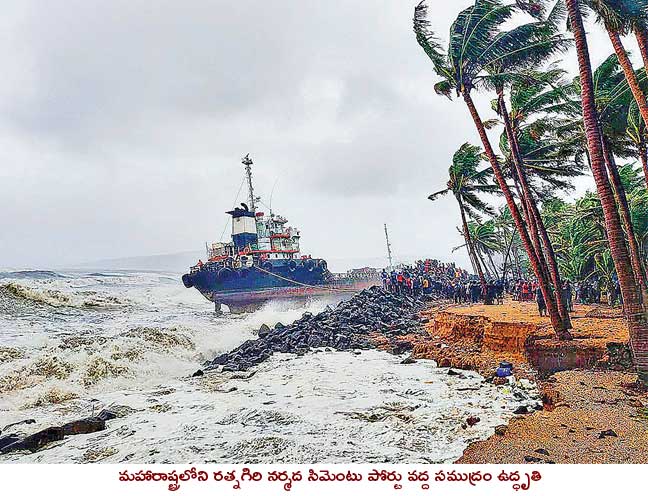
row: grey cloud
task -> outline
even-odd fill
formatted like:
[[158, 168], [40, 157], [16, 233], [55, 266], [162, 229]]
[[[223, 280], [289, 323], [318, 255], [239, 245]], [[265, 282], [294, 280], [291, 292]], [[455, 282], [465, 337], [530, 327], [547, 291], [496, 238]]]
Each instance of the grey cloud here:
[[[303, 229], [305, 249], [324, 257], [382, 256], [382, 222], [391, 223], [395, 245], [402, 254], [436, 255], [466, 262], [463, 252], [449, 253], [459, 242], [455, 207], [450, 200], [431, 204], [425, 196], [443, 182], [452, 153], [462, 142], [478, 140], [463, 105], [433, 95], [434, 76], [410, 29], [415, 0], [344, 1], [176, 0], [54, 0], [46, 2], [27, 0], [9, 5], [0, 21], [0, 29], [7, 35], [0, 52], [7, 75], [0, 82], [0, 265], [47, 266], [124, 256], [200, 249], [205, 241], [219, 238], [242, 177], [239, 158], [249, 151], [254, 156], [256, 188], [268, 199], [273, 183], [278, 179], [273, 205]], [[434, 2], [433, 26], [444, 34], [452, 18], [469, 0], [446, 2]], [[479, 99], [480, 108], [487, 113], [488, 97]]]

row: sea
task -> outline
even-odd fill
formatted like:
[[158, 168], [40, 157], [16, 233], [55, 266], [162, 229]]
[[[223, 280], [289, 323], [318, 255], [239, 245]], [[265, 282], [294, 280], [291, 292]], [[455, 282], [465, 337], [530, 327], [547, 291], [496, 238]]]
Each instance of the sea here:
[[[473, 371], [454, 376], [427, 359], [404, 365], [403, 357], [376, 350], [350, 352], [316, 349], [303, 356], [278, 354], [248, 372], [212, 373], [191, 377], [206, 361], [253, 338], [262, 324], [290, 323], [307, 311], [315, 314], [334, 302], [324, 299], [269, 303], [255, 313], [239, 315], [214, 313], [214, 306], [194, 290], [184, 289], [178, 273], [119, 271], [104, 272], [0, 271], [0, 434], [29, 433], [94, 415], [108, 407], [119, 416], [107, 422], [107, 430], [90, 434], [68, 436], [36, 452], [17, 452], [0, 455], [0, 463], [445, 463], [455, 461], [470, 443], [490, 436], [495, 426], [508, 422], [520, 401], [511, 388], [493, 386]], [[466, 426], [467, 417], [480, 417], [476, 426]]]

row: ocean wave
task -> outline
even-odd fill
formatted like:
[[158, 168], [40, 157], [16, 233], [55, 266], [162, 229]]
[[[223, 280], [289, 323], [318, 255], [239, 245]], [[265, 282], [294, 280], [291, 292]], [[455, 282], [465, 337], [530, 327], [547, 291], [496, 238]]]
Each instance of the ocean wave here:
[[98, 272], [94, 272], [86, 275], [86, 277], [98, 277], [111, 278], [126, 277], [129, 275], [122, 273], [108, 273]]
[[4, 284], [0, 285], [0, 297], [7, 296], [21, 300], [43, 305], [54, 307], [95, 308], [107, 308], [128, 305], [127, 301], [114, 296], [102, 295], [94, 291], [84, 291], [68, 293], [62, 291], [44, 288], [38, 289], [20, 284], [16, 282], [9, 282]]
[[194, 342], [189, 336], [189, 329], [178, 326], [172, 327], [138, 327], [130, 329], [120, 334], [120, 336], [128, 338], [138, 338], [143, 340], [148, 344], [164, 348], [164, 349], [175, 348], [184, 348], [188, 350], [194, 350], [196, 346]]
[[66, 390], [56, 386], [53, 386], [40, 394], [34, 399], [22, 405], [22, 409], [27, 409], [40, 407], [50, 405], [55, 405], [79, 398], [78, 394], [74, 392]]
[[25, 354], [22, 350], [16, 348], [0, 346], [0, 364], [19, 359], [24, 358]]
[[53, 271], [39, 270], [24, 270], [20, 271], [0, 272], [0, 279], [62, 279], [67, 277], [62, 274]]
[[129, 374], [130, 370], [128, 367], [121, 365], [115, 363], [98, 356], [94, 356], [90, 361], [85, 368], [82, 378], [83, 385], [87, 388], [94, 385], [107, 378], [115, 378]]

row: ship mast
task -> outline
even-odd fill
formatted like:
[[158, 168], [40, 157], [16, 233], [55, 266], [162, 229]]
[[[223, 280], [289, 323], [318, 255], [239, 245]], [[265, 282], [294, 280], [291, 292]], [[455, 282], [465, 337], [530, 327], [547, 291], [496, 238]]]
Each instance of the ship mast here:
[[250, 211], [255, 212], [255, 200], [252, 181], [252, 173], [251, 166], [254, 162], [252, 160], [247, 153], [246, 156], [242, 158], [242, 162], [245, 166], [245, 171], [247, 179], [248, 187], [248, 200]]
[[384, 229], [386, 241], [387, 249], [389, 264], [389, 268], [393, 267], [392, 258], [391, 245], [389, 239], [387, 227], [386, 222], [384, 225]]

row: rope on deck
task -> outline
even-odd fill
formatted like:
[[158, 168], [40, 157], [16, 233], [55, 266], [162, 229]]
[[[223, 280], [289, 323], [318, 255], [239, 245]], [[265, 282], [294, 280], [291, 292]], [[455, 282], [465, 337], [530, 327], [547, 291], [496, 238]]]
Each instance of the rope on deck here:
[[293, 280], [279, 275], [261, 268], [261, 267], [254, 265], [252, 267], [264, 273], [268, 274], [277, 278], [294, 284], [299, 286], [312, 288], [319, 289], [324, 289], [333, 292], [350, 292], [354, 293], [358, 292], [357, 290], [348, 288], [336, 288], [328, 286], [320, 286], [312, 285]]

